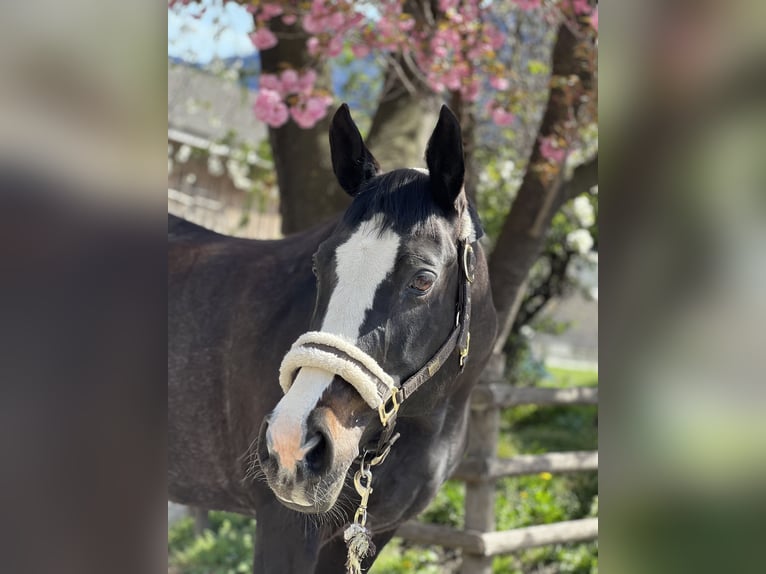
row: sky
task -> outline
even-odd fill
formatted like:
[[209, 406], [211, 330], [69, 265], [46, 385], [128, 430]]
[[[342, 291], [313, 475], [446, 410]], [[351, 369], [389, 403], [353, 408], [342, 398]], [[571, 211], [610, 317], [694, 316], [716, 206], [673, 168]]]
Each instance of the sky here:
[[248, 34], [253, 30], [252, 16], [241, 6], [234, 3], [228, 3], [224, 6], [222, 0], [203, 0], [202, 4], [208, 7], [205, 13], [199, 20], [189, 15], [197, 10], [196, 6], [183, 7], [178, 11], [168, 10], [168, 56], [179, 58], [191, 62], [206, 64], [215, 58], [225, 58], [250, 55], [255, 51]]

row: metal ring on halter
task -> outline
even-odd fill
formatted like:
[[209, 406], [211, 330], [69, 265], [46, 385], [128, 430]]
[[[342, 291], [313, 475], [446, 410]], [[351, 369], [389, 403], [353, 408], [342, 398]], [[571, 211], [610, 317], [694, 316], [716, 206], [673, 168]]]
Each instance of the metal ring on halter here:
[[463, 269], [466, 279], [469, 283], [473, 283], [475, 278], [475, 269], [469, 269], [469, 253], [472, 258], [473, 256], [473, 250], [470, 244], [466, 243], [463, 252], [462, 262], [463, 264]]

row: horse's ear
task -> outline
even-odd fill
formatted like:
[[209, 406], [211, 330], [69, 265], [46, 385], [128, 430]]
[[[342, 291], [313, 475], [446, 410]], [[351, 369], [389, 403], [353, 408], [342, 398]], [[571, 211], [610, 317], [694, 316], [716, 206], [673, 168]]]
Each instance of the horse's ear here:
[[456, 210], [456, 201], [463, 187], [465, 170], [461, 130], [457, 119], [453, 112], [444, 104], [441, 109], [437, 124], [427, 146], [426, 155], [426, 163], [429, 170], [431, 185], [435, 200], [446, 210]]
[[339, 183], [344, 190], [352, 196], [356, 194], [360, 185], [380, 172], [379, 165], [365, 145], [359, 130], [351, 117], [348, 105], [344, 102], [334, 115], [331, 125], [329, 135], [333, 170]]

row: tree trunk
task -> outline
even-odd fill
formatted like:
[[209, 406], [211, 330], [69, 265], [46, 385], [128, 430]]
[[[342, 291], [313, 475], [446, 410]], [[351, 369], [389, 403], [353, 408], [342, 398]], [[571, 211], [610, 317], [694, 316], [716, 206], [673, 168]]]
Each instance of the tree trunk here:
[[[509, 332], [522, 297], [528, 273], [541, 251], [552, 217], [570, 195], [570, 185], [562, 185], [564, 161], [556, 163], [542, 156], [540, 145], [541, 138], [566, 136], [572, 142], [577, 128], [577, 112], [582, 101], [594, 102], [596, 97], [593, 79], [595, 59], [582, 56], [593, 51], [592, 41], [588, 37], [577, 38], [565, 23], [560, 26], [553, 53], [551, 90], [537, 139], [533, 148], [527, 170], [510, 212], [504, 224], [491, 257], [489, 268], [494, 302], [498, 313], [499, 332], [495, 347], [496, 353], [501, 350]], [[584, 173], [592, 174], [594, 166], [587, 164], [579, 169], [581, 179]]]
[[[305, 229], [328, 219], [346, 208], [351, 200], [338, 184], [332, 171], [328, 133], [332, 112], [312, 129], [302, 129], [292, 119], [279, 128], [269, 128], [269, 135], [280, 194], [280, 211], [282, 218], [282, 232], [286, 235]], [[287, 26], [278, 17], [270, 22], [270, 27], [280, 38], [279, 43], [273, 48], [261, 52], [262, 72], [278, 74], [286, 65], [299, 70], [311, 64], [321, 75], [322, 70], [311, 63], [306, 48], [306, 36], [299, 26]]]
[[[413, 94], [402, 87], [400, 81], [394, 80], [403, 88], [395, 94], [383, 97], [379, 107], [373, 119], [367, 141], [368, 146], [384, 171], [406, 167], [424, 167], [424, 157], [426, 144], [435, 124], [438, 114], [433, 97], [427, 98], [419, 92]], [[386, 76], [397, 73], [389, 69]]]

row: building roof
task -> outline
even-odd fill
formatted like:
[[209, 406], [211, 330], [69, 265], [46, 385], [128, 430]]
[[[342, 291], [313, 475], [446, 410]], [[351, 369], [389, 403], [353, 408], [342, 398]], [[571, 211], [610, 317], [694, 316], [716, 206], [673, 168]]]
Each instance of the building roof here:
[[168, 128], [211, 141], [220, 140], [232, 130], [236, 131], [237, 139], [256, 145], [267, 136], [267, 127], [254, 117], [253, 108], [255, 94], [233, 79], [228, 79], [194, 67], [168, 60]]

